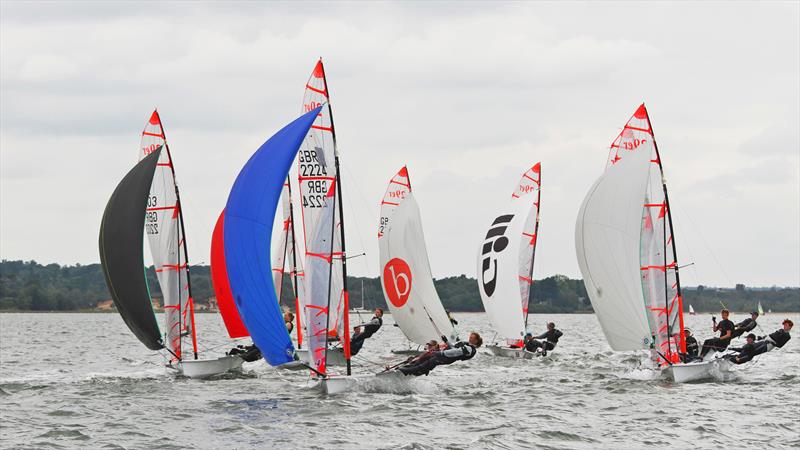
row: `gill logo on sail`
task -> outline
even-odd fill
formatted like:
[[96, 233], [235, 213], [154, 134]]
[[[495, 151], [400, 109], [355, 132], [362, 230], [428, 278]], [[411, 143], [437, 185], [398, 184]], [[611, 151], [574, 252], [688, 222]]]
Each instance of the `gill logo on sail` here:
[[497, 262], [496, 255], [506, 249], [509, 243], [508, 238], [504, 235], [510, 223], [514, 216], [513, 214], [499, 216], [495, 219], [486, 235], [484, 243], [482, 247], [481, 253], [483, 257], [482, 261], [481, 282], [484, 291], [487, 297], [491, 297], [496, 289], [497, 275]]
[[402, 307], [407, 302], [410, 295], [412, 284], [412, 276], [411, 271], [407, 263], [403, 260], [399, 258], [393, 258], [384, 266], [383, 277], [384, 289], [391, 303], [396, 307]]

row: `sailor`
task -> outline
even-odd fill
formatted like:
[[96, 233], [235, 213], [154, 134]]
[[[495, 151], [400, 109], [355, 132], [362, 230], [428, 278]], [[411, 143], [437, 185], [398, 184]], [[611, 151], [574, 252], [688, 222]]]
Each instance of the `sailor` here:
[[[555, 324], [552, 322], [547, 323], [547, 331], [535, 338], [529, 338], [530, 334], [526, 335], [525, 349], [530, 352], [537, 352], [537, 350], [541, 348], [541, 355], [546, 357], [547, 351], [554, 349], [559, 339], [564, 334], [555, 328]], [[539, 341], [536, 339], [547, 339], [544, 341]]]
[[364, 340], [361, 336], [363, 335], [362, 328], [361, 326], [355, 326], [353, 335], [351, 336], [350, 345], [350, 352], [352, 356], [357, 355], [360, 350], [363, 346]]
[[231, 356], [239, 355], [245, 362], [252, 362], [260, 359], [262, 355], [259, 349], [254, 345], [247, 346], [239, 345], [230, 350], [227, 354]]
[[737, 338], [755, 329], [757, 325], [756, 321], [759, 315], [758, 311], [753, 311], [750, 313], [751, 317], [746, 319], [741, 322], [736, 324], [733, 331], [732, 336], [733, 338]]
[[713, 324], [712, 328], [714, 332], [720, 331], [720, 338], [711, 338], [704, 341], [703, 344], [700, 356], [704, 357], [711, 351], [724, 351], [729, 345], [735, 326], [733, 322], [728, 319], [729, 315], [729, 312], [726, 308], [721, 311], [722, 320], [717, 324], [716, 317], [712, 317]]
[[688, 329], [684, 329], [684, 337], [686, 349], [687, 360], [690, 360], [698, 356], [699, 350], [699, 345], [696, 339], [692, 336], [692, 332]]
[[767, 336], [759, 338], [755, 343], [755, 349], [753, 353], [754, 356], [771, 351], [776, 347], [781, 349], [791, 338], [790, 333], [789, 333], [793, 326], [793, 322], [787, 318], [782, 323], [782, 328]]
[[[448, 365], [458, 361], [463, 361], [468, 360], [475, 356], [477, 350], [482, 344], [482, 337], [476, 332], [470, 333], [468, 342], [458, 342], [451, 347], [446, 349], [433, 352], [430, 356], [420, 361], [413, 361], [398, 368], [399, 371], [405, 375], [413, 375], [415, 376], [426, 375], [438, 365]], [[447, 342], [447, 338], [442, 335], [442, 341]]]
[[285, 325], [288, 333], [291, 334], [293, 330], [294, 326], [293, 322], [294, 320], [294, 314], [288, 311], [284, 314]]
[[733, 351], [738, 352], [738, 355], [726, 355], [726, 357], [736, 364], [742, 364], [750, 361], [755, 355], [756, 348], [755, 343], [756, 336], [752, 333], [751, 333], [746, 336], [746, 342], [747, 342], [744, 346], [737, 348], [729, 348]]
[[378, 331], [382, 325], [382, 320], [383, 312], [382, 308], [376, 308], [374, 317], [368, 322], [357, 325], [354, 328], [354, 333], [351, 337], [350, 342], [350, 350], [352, 355], [356, 355], [360, 350], [365, 340], [371, 337], [374, 333]]

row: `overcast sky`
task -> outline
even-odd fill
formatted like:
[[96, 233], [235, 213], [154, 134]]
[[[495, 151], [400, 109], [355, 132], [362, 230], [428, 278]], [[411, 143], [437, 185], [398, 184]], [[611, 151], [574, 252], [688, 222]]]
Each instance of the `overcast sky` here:
[[136, 161], [140, 131], [156, 105], [164, 122], [181, 188], [192, 263], [207, 262], [212, 228], [240, 168], [261, 143], [300, 113], [304, 84], [319, 56], [325, 61], [342, 158], [349, 253], [369, 253], [348, 265], [352, 274], [377, 276], [377, 208], [390, 176], [407, 163], [421, 211], [434, 276], [475, 275], [477, 247], [499, 203], [507, 201], [520, 175], [535, 162], [542, 161], [542, 215], [535, 278], [558, 274], [579, 277], [574, 245], [575, 220], [582, 198], [604, 168], [608, 146], [641, 101], [648, 106], [670, 188], [680, 264], [696, 263], [682, 272], [684, 285], [800, 285], [800, 3], [457, 3], [229, 3], [11, 2], [0, 2], [0, 175], [0, 257], [72, 264], [98, 262], [97, 238], [102, 211], [114, 187]]

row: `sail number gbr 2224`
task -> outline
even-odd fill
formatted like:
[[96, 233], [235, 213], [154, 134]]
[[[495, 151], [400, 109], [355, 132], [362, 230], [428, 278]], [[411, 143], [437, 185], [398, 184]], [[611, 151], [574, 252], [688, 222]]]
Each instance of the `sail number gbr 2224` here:
[[302, 181], [302, 206], [305, 208], [320, 208], [325, 207], [325, 197], [328, 193], [329, 187], [328, 181], [332, 181], [332, 177], [329, 177], [325, 166], [319, 163], [317, 150], [301, 150], [299, 153], [299, 176]]

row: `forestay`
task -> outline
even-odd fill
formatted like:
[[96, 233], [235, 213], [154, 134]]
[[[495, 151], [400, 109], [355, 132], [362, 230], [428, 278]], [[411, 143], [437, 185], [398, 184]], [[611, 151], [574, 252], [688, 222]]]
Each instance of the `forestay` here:
[[192, 300], [190, 290], [186, 247], [178, 193], [176, 185], [174, 168], [158, 111], [154, 111], [151, 116], [142, 133], [139, 154], [140, 160], [159, 148], [163, 147], [153, 179], [147, 203], [147, 214], [145, 220], [145, 231], [147, 235], [152, 259], [163, 297], [163, 305], [165, 313], [166, 343], [175, 358], [182, 358], [182, 336], [192, 335], [195, 355], [197, 353]]
[[511, 344], [517, 342], [523, 337], [526, 330], [530, 292], [533, 281], [533, 265], [537, 240], [540, 197], [541, 165], [537, 163], [524, 173], [511, 197], [510, 203], [504, 206], [494, 217], [479, 248], [477, 266], [479, 290], [483, 304], [493, 328]]
[[283, 185], [296, 154], [321, 108], [316, 108], [305, 114], [282, 129], [268, 140], [257, 150], [239, 173], [229, 195], [225, 210], [224, 237], [225, 259], [230, 288], [238, 310], [255, 343], [269, 364], [275, 366], [293, 361], [294, 348], [284, 323], [271, 273], [270, 254], [273, 224]]
[[419, 208], [412, 193], [407, 169], [403, 167], [391, 180], [381, 203], [381, 215], [378, 233], [381, 269], [381, 280], [384, 296], [395, 321], [409, 340], [421, 345], [431, 340], [441, 340], [442, 334], [455, 341], [455, 331], [445, 311], [434, 285], [423, 232]]

